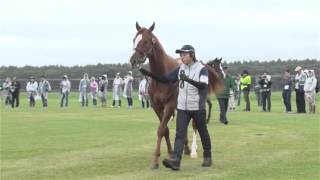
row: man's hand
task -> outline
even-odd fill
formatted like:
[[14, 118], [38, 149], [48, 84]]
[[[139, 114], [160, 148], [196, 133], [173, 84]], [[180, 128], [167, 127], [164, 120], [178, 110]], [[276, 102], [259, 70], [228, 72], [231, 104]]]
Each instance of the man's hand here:
[[181, 73], [180, 76], [180, 80], [184, 81], [188, 80], [188, 77], [183, 73]]

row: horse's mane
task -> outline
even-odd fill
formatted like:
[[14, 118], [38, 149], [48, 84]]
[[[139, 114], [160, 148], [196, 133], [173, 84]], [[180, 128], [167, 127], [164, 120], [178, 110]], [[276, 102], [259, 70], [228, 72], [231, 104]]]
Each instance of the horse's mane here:
[[218, 74], [213, 68], [210, 64], [206, 63], [208, 64], [204, 64], [205, 66], [208, 70], [209, 84], [208, 89], [209, 93], [216, 93], [216, 94], [222, 91], [224, 87], [223, 83]]

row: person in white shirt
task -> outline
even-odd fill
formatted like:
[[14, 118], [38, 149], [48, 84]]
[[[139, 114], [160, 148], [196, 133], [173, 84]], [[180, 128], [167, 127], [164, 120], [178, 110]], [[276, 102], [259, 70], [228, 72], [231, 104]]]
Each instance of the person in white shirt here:
[[295, 83], [296, 99], [297, 113], [306, 113], [305, 106], [304, 86], [306, 78], [306, 76], [304, 72], [303, 74], [302, 67], [298, 66], [295, 69], [296, 74], [295, 79]]
[[149, 102], [149, 94], [148, 92], [149, 82], [151, 79], [148, 80], [146, 76], [144, 76], [144, 77], [141, 81], [139, 85], [139, 95], [141, 102], [142, 108], [149, 108], [150, 103]]
[[31, 80], [27, 83], [26, 90], [28, 94], [29, 104], [30, 107], [35, 107], [35, 99], [38, 93], [37, 91], [38, 87], [38, 83], [35, 80], [33, 76], [31, 76], [30, 79]]
[[119, 109], [121, 106], [121, 87], [123, 83], [123, 81], [121, 77], [120, 78], [120, 73], [117, 73], [115, 78], [113, 82], [113, 102], [112, 107], [116, 107], [115, 105], [116, 105], [116, 101], [118, 101], [118, 106], [117, 106]]
[[90, 90], [89, 83], [90, 85], [90, 79], [89, 81], [88, 74], [86, 73], [84, 73], [83, 77], [80, 81], [79, 86], [80, 97], [79, 98], [81, 102], [82, 107], [86, 106], [87, 108], [88, 106], [88, 94]]
[[311, 113], [315, 113], [316, 103], [316, 90], [317, 80], [314, 74], [314, 71], [312, 70], [308, 70], [308, 77], [306, 79], [304, 84], [305, 98], [309, 106], [309, 112]]
[[61, 108], [65, 106], [66, 108], [68, 105], [68, 96], [70, 92], [71, 86], [71, 84], [69, 80], [68, 79], [67, 75], [64, 75], [62, 80], [60, 84], [61, 95], [61, 99], [60, 106]]
[[95, 77], [91, 77], [90, 82], [90, 92], [93, 102], [93, 106], [95, 107], [97, 106], [97, 102], [98, 88], [98, 84], [95, 79]]
[[133, 103], [132, 96], [132, 92], [133, 88], [132, 87], [133, 79], [134, 79], [132, 75], [132, 71], [129, 71], [127, 75], [124, 80], [124, 91], [123, 95], [126, 99], [127, 97], [128, 104], [128, 108], [132, 108]]
[[10, 107], [12, 102], [12, 93], [11, 89], [12, 85], [11, 79], [12, 78], [8, 77], [5, 79], [5, 83], [4, 81], [2, 85], [3, 90], [3, 94], [5, 102], [6, 107]]
[[49, 82], [46, 80], [44, 76], [41, 76], [41, 77], [38, 88], [39, 95], [41, 96], [42, 102], [44, 108], [48, 107], [48, 94], [51, 90], [51, 86]]

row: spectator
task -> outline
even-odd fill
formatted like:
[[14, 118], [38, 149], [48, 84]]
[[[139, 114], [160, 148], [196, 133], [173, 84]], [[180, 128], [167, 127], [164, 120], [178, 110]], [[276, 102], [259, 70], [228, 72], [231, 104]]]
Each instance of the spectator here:
[[299, 66], [298, 65], [295, 69], [296, 74], [295, 79], [295, 83], [296, 99], [297, 113], [306, 113], [305, 106], [304, 86], [306, 78], [307, 78], [305, 74], [302, 72], [302, 68]]
[[309, 112], [311, 113], [315, 113], [316, 105], [316, 89], [315, 91], [317, 84], [317, 80], [314, 74], [314, 71], [312, 70], [308, 70], [308, 77], [307, 77], [304, 85], [305, 97], [306, 100], [309, 106]]
[[287, 113], [291, 113], [291, 97], [292, 81], [290, 71], [291, 70], [286, 70], [284, 75], [283, 78], [282, 88], [283, 86], [282, 94], [283, 100], [286, 110]]
[[[268, 76], [266, 72], [262, 74], [261, 79], [259, 82], [259, 84], [261, 87], [262, 104], [263, 108], [262, 108], [265, 113], [266, 111], [266, 109], [269, 113], [271, 110], [271, 87], [272, 83], [271, 81], [271, 77], [269, 74]], [[267, 110], [266, 108], [266, 103], [267, 104]]]

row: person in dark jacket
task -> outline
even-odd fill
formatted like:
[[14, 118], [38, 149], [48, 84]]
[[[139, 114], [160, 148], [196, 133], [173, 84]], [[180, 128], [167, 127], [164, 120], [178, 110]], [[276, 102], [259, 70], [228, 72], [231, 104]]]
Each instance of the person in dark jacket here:
[[13, 77], [12, 80], [12, 85], [13, 89], [12, 96], [12, 104], [11, 102], [12, 108], [17, 107], [19, 107], [19, 98], [21, 85], [19, 81], [17, 81], [16, 77]]
[[[264, 72], [261, 77], [261, 81], [260, 79], [259, 83], [261, 87], [262, 104], [262, 108], [264, 112], [268, 111], [269, 113], [271, 110], [271, 87], [272, 83], [271, 80], [271, 76]], [[266, 103], [267, 105], [267, 110], [266, 107]]]
[[286, 110], [287, 113], [291, 113], [291, 95], [292, 85], [292, 81], [291, 76], [289, 68], [288, 70], [286, 70], [284, 75], [283, 78], [282, 84], [283, 88], [282, 93], [283, 100]]
[[230, 95], [230, 90], [231, 88], [234, 92], [236, 90], [235, 83], [234, 79], [228, 74], [228, 67], [223, 67], [223, 70], [225, 74], [223, 78], [222, 76], [221, 78], [223, 81], [224, 85], [224, 89], [221, 93], [217, 94], [217, 99], [219, 104], [220, 110], [220, 122], [226, 125], [228, 124], [227, 116], [226, 116], [228, 108], [228, 103]]

